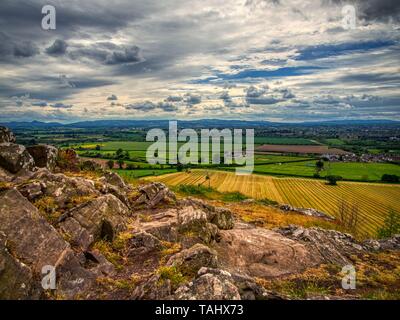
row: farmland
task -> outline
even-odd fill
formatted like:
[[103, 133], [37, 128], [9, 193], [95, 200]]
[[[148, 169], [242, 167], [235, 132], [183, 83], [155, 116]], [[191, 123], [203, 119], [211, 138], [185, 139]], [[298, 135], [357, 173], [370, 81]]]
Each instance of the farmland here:
[[278, 145], [266, 144], [256, 148], [256, 151], [263, 152], [268, 152], [291, 153], [314, 154], [336, 154], [340, 155], [342, 154], [346, 154], [347, 152], [343, 150], [335, 148], [328, 148], [328, 146], [320, 145]]
[[[368, 183], [346, 182], [340, 182], [338, 186], [329, 186], [323, 181], [311, 179], [287, 178], [280, 178], [258, 175], [240, 176], [230, 172], [195, 170], [189, 172], [173, 173], [158, 177], [150, 177], [145, 179], [160, 181], [172, 186], [190, 184], [194, 185], [210, 183], [211, 187], [221, 192], [231, 192], [236, 191], [256, 199], [268, 199], [283, 203], [287, 203], [298, 207], [315, 208], [338, 217], [338, 209], [340, 201], [345, 201], [359, 208], [360, 221], [358, 227], [359, 234], [366, 236], [375, 236], [377, 228], [381, 226], [387, 213], [391, 208], [400, 212], [400, 186]], [[209, 181], [204, 180], [208, 173]]]
[[[387, 174], [400, 175], [400, 166], [396, 164], [382, 163], [360, 163], [356, 162], [354, 163], [335, 162], [331, 163], [326, 163], [324, 168], [320, 173], [321, 178], [330, 175], [336, 175], [344, 177], [346, 180], [361, 181], [380, 181], [383, 174]], [[315, 161], [292, 161], [292, 162], [264, 164], [257, 165], [257, 162], [253, 173], [304, 177], [312, 177], [315, 173]]]

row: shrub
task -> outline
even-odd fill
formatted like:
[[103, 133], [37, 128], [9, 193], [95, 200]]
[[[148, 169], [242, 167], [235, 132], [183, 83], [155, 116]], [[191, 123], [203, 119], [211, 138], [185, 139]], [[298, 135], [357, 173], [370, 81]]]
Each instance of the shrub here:
[[157, 271], [157, 273], [160, 277], [160, 284], [161, 284], [166, 280], [170, 280], [171, 284], [172, 287], [176, 289], [180, 284], [185, 283], [186, 279], [182, 274], [178, 268], [174, 266], [161, 266]]
[[205, 187], [200, 185], [201, 186], [187, 185], [180, 185], [177, 190], [178, 190], [178, 192], [188, 195], [192, 195], [205, 196], [209, 193], [214, 192], [214, 189]]
[[400, 181], [400, 177], [396, 175], [387, 174], [383, 174], [385, 175], [382, 175], [381, 181], [383, 182], [398, 183]]
[[113, 160], [109, 160], [108, 162], [107, 160], [107, 165], [109, 169], [113, 169], [114, 167], [114, 161]]
[[258, 200], [258, 202], [264, 205], [278, 205], [278, 202], [267, 198], [263, 198], [265, 199]]
[[340, 181], [344, 179], [340, 176], [332, 175], [330, 175], [326, 177], [326, 179], [329, 185], [337, 185], [337, 181]]
[[379, 229], [378, 230], [378, 238], [389, 238], [393, 236], [393, 235], [400, 234], [400, 214], [394, 210], [390, 210], [384, 221], [384, 226]]
[[224, 193], [222, 199], [223, 201], [232, 202], [239, 202], [248, 199], [248, 197], [239, 192], [230, 192], [228, 193]]

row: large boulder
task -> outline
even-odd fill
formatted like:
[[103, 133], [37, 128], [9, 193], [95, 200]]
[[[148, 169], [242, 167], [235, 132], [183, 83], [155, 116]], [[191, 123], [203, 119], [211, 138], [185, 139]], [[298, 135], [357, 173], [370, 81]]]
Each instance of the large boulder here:
[[65, 239], [68, 239], [68, 242], [74, 247], [84, 251], [88, 250], [89, 246], [94, 242], [94, 236], [88, 232], [89, 231], [82, 227], [78, 221], [72, 217], [71, 217], [59, 223], [59, 229], [63, 235]]
[[[14, 188], [0, 193], [0, 232], [5, 236], [7, 243], [7, 248], [13, 257], [18, 257], [18, 262], [14, 261], [14, 265], [8, 264], [3, 272], [13, 273], [13, 269], [21, 272], [21, 278], [17, 281], [27, 281], [31, 278], [27, 268], [15, 267], [15, 263], [20, 263], [28, 267], [34, 277], [35, 281], [39, 281], [43, 277], [42, 272], [43, 267], [47, 266], [51, 266], [56, 269], [57, 291], [60, 295], [66, 298], [73, 298], [79, 293], [90, 288], [93, 284], [95, 279], [93, 273], [83, 268], [70, 246], [52, 226], [41, 216], [36, 208]], [[28, 284], [24, 284], [29, 288]]]
[[0, 144], [7, 143], [15, 143], [16, 141], [15, 135], [14, 135], [12, 131], [5, 127], [1, 126], [0, 127]]
[[232, 229], [234, 226], [234, 217], [233, 213], [229, 210], [225, 208], [217, 207], [211, 205], [199, 199], [190, 198], [179, 201], [179, 205], [183, 207], [187, 207], [191, 206], [192, 207], [200, 210], [206, 213], [207, 217], [207, 220], [211, 223], [215, 224], [219, 229], [226, 230]]
[[56, 147], [48, 145], [34, 145], [36, 146], [31, 146], [27, 147], [27, 150], [33, 158], [36, 166], [42, 168], [46, 168], [50, 170], [54, 170], [57, 164], [58, 150]]
[[334, 230], [327, 230], [319, 228], [305, 228], [298, 226], [293, 225], [279, 229], [278, 232], [289, 238], [302, 243], [308, 247], [310, 251], [321, 256], [324, 262], [341, 265], [348, 265], [350, 262], [349, 258], [353, 255], [357, 255], [363, 253], [364, 249], [361, 245], [357, 243], [351, 235], [342, 233]]
[[160, 240], [156, 237], [151, 234], [144, 231], [133, 232], [132, 237], [128, 241], [128, 256], [135, 256], [141, 254], [146, 254], [152, 251], [157, 251], [163, 248]]
[[36, 208], [24, 197], [17, 191], [17, 190], [11, 189], [0, 194], [0, 231], [4, 233], [10, 245], [10, 250], [24, 263], [30, 266], [34, 272], [40, 273], [43, 266], [50, 265], [55, 265], [62, 254], [69, 248], [68, 244], [45, 219], [41, 216]]
[[203, 273], [203, 269], [199, 276], [194, 280], [188, 284], [180, 287], [174, 292], [174, 298], [180, 300], [241, 300], [239, 289], [235, 285], [231, 276], [228, 272], [211, 273], [207, 272]]
[[32, 170], [35, 165], [34, 160], [24, 146], [16, 144], [10, 143], [4, 143], [0, 145], [0, 166], [12, 173], [17, 173], [23, 169]]
[[197, 244], [192, 247], [188, 249], [182, 251], [172, 256], [168, 261], [166, 265], [175, 267], [184, 275], [189, 276], [193, 276], [203, 267], [216, 268], [218, 264], [217, 255], [215, 251], [204, 245], [200, 244]]
[[30, 268], [19, 260], [19, 259], [11, 254], [7, 248], [7, 242], [4, 234], [0, 233], [0, 299], [5, 300], [17, 300], [24, 299], [22, 300], [38, 299], [40, 296], [40, 289], [37, 282], [35, 280], [32, 272]]
[[[108, 194], [82, 204], [74, 208], [63, 215], [60, 222], [67, 221], [72, 218], [75, 220], [92, 235], [95, 240], [102, 239], [113, 240], [118, 233], [126, 229], [126, 218], [129, 217], [129, 210], [121, 201], [111, 194]], [[73, 234], [74, 237], [80, 237], [81, 231], [80, 229], [76, 229], [77, 234]]]
[[221, 240], [212, 247], [218, 252], [218, 257], [220, 265], [226, 270], [255, 277], [266, 278], [273, 278], [301, 272], [310, 267], [318, 265], [322, 260], [320, 254], [310, 249], [305, 245], [297, 241], [292, 240], [276, 232], [267, 229], [257, 228], [244, 224], [237, 224], [234, 229], [221, 231]]
[[209, 244], [219, 239], [219, 230], [217, 226], [209, 222], [209, 217], [206, 212], [200, 209], [189, 206], [178, 209], [178, 229], [181, 234], [194, 237], [198, 237], [202, 241], [207, 244]]
[[178, 288], [174, 294], [174, 299], [187, 300], [240, 300], [281, 300], [287, 298], [270, 291], [268, 291], [256, 283], [253, 278], [228, 272], [226, 270], [203, 267], [198, 272], [197, 276], [193, 281]]

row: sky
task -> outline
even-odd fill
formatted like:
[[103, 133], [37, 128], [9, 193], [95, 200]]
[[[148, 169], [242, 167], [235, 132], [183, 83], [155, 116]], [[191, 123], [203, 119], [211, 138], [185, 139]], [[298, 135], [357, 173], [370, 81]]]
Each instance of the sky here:
[[[84, 0], [0, 0], [0, 121], [57, 121], [66, 123], [82, 120], [111, 119], [233, 119], [295, 122], [349, 119], [383, 119], [400, 120], [400, 0], [302, 0]], [[56, 30], [42, 30], [43, 5], [53, 5], [56, 10]], [[343, 22], [343, 8], [346, 4], [354, 6], [356, 17], [354, 28], [348, 28]]]

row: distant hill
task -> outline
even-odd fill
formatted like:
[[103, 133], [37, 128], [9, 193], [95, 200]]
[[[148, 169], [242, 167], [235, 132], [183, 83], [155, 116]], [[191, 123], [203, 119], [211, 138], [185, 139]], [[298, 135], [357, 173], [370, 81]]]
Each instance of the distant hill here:
[[[178, 121], [179, 127], [188, 128], [233, 127], [237, 128], [252, 127], [257, 128], [270, 126], [327, 126], [350, 125], [362, 126], [363, 125], [400, 125], [400, 121], [388, 120], [339, 120], [316, 122], [288, 123], [280, 122], [256, 121], [232, 120], [211, 119], [204, 119], [200, 120], [192, 120]], [[125, 128], [129, 127], [146, 128], [158, 127], [163, 128], [167, 127], [169, 120], [95, 120], [93, 121], [83, 121], [66, 124], [55, 122], [42, 122], [38, 121], [26, 122], [8, 122], [0, 123], [1, 126], [5, 126], [14, 129], [21, 129], [25, 128], [29, 129], [62, 128]]]

